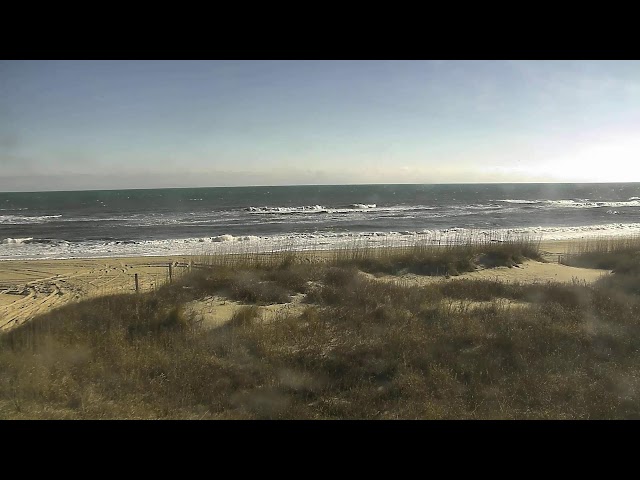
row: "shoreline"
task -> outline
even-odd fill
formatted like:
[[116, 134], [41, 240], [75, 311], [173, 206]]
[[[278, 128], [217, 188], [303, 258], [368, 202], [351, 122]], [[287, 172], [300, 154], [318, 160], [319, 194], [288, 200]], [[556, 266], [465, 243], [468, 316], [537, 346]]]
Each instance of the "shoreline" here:
[[127, 241], [87, 241], [70, 243], [62, 240], [23, 238], [0, 238], [0, 263], [17, 260], [73, 260], [80, 259], [191, 256], [207, 254], [242, 254], [273, 253], [279, 251], [331, 251], [347, 248], [387, 248], [411, 246], [418, 242], [434, 245], [494, 241], [498, 242], [524, 239], [536, 242], [555, 243], [586, 241], [591, 239], [618, 238], [640, 236], [640, 223], [611, 223], [594, 225], [543, 227], [477, 228], [455, 227], [442, 229], [415, 231], [385, 231], [298, 233], [276, 234], [267, 236], [222, 234], [213, 236]]
[[[403, 245], [353, 245], [346, 244], [326, 249], [287, 249], [267, 251], [239, 251], [221, 252], [214, 249], [210, 251], [203, 250], [199, 253], [192, 253], [133, 255], [78, 256], [59, 258], [0, 258], [0, 273], [3, 265], [11, 265], [15, 263], [36, 262], [51, 262], [58, 263], [88, 261], [97, 262], [102, 261], [111, 262], [120, 261], [132, 263], [138, 263], [142, 260], [147, 259], [156, 263], [168, 263], [180, 258], [182, 263], [187, 263], [191, 260], [209, 256], [255, 255], [264, 256], [292, 253], [297, 255], [318, 256], [331, 256], [338, 252], [351, 248], [366, 249], [383, 249], [406, 248], [411, 247], [411, 244]], [[538, 245], [542, 254], [550, 257], [567, 254], [570, 249], [570, 245], [597, 240], [633, 238], [637, 235], [598, 236], [592, 236], [570, 239], [554, 240], [541, 240], [531, 239], [532, 243]], [[429, 247], [438, 247], [447, 245], [430, 244]]]

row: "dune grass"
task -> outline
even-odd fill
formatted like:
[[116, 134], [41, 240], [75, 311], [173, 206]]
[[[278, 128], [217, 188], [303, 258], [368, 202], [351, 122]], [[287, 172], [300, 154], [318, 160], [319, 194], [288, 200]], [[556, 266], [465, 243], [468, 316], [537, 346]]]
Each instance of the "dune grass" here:
[[625, 293], [635, 295], [640, 295], [640, 236], [633, 236], [624, 238], [602, 238], [590, 239], [572, 244], [566, 256], [562, 259], [562, 263], [567, 265], [588, 268], [597, 268], [611, 270], [613, 274], [600, 280], [599, 285], [619, 294]]
[[352, 247], [335, 250], [334, 263], [339, 266], [353, 266], [370, 273], [385, 273], [389, 274], [412, 273], [423, 275], [448, 275], [455, 276], [461, 273], [472, 271], [479, 267], [512, 266], [522, 262], [526, 258], [542, 260], [539, 251], [539, 241], [526, 237], [499, 239], [489, 237], [483, 239], [459, 237], [443, 244], [437, 244], [422, 242], [407, 246], [380, 248]]
[[[344, 419], [575, 418], [640, 418], [640, 292], [622, 290], [604, 281], [592, 286], [577, 284], [508, 284], [487, 280], [458, 280], [415, 286], [382, 282], [361, 274], [362, 268], [396, 273], [412, 267], [407, 258], [435, 259], [444, 266], [464, 255], [475, 264], [488, 256], [513, 259], [536, 254], [516, 244], [503, 247], [486, 244], [438, 250], [376, 252], [373, 261], [361, 252], [340, 252], [331, 259], [307, 264], [303, 255], [286, 252], [277, 259], [254, 256], [212, 261], [209, 267], [195, 269], [153, 292], [97, 298], [58, 309], [0, 336], [0, 418]], [[206, 330], [197, 317], [186, 315], [183, 304], [215, 293], [247, 303], [226, 325]], [[260, 305], [287, 301], [296, 293], [305, 293], [303, 310], [268, 322], [260, 321]], [[433, 273], [434, 269], [419, 267], [415, 272]], [[629, 273], [617, 273], [613, 277], [630, 279]]]
[[596, 268], [612, 270], [619, 273], [640, 273], [640, 236], [634, 236], [625, 238], [602, 238], [588, 239], [571, 244], [566, 256], [563, 258], [562, 263], [572, 266], [591, 268]]

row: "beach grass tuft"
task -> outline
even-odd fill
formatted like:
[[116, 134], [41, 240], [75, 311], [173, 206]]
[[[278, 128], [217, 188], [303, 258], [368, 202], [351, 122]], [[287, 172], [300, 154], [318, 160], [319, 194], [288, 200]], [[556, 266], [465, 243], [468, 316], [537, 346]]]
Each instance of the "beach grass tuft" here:
[[640, 236], [630, 236], [632, 237], [616, 238], [605, 237], [599, 238], [586, 239], [571, 244], [567, 254], [562, 261], [566, 265], [589, 268], [595, 268], [611, 270], [615, 273], [631, 273], [640, 274]]

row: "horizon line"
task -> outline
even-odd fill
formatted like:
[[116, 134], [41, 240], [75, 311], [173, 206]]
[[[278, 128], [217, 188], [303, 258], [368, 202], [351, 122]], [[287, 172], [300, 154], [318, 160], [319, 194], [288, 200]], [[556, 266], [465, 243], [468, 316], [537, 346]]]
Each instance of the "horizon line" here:
[[517, 181], [513, 182], [450, 182], [428, 183], [356, 183], [334, 184], [297, 184], [275, 185], [260, 185], [208, 186], [176, 187], [125, 188], [91, 189], [55, 190], [41, 190], [29, 191], [25, 190], [11, 191], [0, 191], [0, 194], [11, 193], [59, 193], [84, 192], [134, 191], [149, 190], [175, 190], [198, 189], [227, 188], [280, 188], [310, 186], [328, 187], [343, 186], [376, 186], [387, 185], [391, 186], [400, 185], [411, 185], [415, 186], [422, 185], [508, 185], [519, 184], [542, 185], [548, 184], [561, 185], [607, 184], [629, 184], [640, 183], [640, 181], [620, 182], [599, 182], [595, 181], [583, 182], [534, 182]]

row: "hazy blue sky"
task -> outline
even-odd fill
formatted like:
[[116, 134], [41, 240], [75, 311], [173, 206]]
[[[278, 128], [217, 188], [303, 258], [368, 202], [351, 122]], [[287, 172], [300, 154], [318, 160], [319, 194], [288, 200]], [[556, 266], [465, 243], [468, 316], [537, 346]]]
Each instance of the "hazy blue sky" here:
[[423, 183], [533, 181], [640, 181], [640, 62], [486, 61], [25, 61], [1, 61], [0, 66], [0, 191], [242, 185], [371, 183]]

